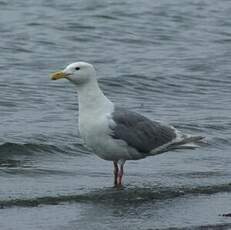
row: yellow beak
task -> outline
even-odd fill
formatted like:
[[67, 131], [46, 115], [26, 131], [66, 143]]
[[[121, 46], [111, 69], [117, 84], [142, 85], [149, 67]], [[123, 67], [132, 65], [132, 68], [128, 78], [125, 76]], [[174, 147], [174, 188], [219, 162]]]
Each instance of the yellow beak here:
[[53, 80], [57, 80], [63, 78], [65, 78], [67, 74], [66, 75], [63, 71], [59, 71], [57, 72], [56, 72], [51, 75], [51, 79]]

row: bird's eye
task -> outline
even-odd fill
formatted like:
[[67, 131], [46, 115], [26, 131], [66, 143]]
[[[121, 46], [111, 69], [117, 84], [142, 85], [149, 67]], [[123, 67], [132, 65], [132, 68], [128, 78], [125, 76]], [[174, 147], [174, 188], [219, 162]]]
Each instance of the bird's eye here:
[[76, 67], [75, 70], [80, 70], [80, 67]]

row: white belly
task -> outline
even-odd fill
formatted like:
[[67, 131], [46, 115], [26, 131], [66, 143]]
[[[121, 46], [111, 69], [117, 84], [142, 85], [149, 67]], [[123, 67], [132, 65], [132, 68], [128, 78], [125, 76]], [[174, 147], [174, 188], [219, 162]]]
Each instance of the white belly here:
[[98, 156], [103, 159], [108, 160], [119, 160], [124, 159], [126, 160], [131, 158], [129, 153], [129, 149], [126, 143], [123, 141], [117, 139], [113, 139], [110, 134], [112, 133], [112, 131], [109, 127], [109, 121], [107, 117], [105, 116], [91, 122], [93, 120], [89, 119], [85, 120], [80, 120], [80, 133], [86, 145]]

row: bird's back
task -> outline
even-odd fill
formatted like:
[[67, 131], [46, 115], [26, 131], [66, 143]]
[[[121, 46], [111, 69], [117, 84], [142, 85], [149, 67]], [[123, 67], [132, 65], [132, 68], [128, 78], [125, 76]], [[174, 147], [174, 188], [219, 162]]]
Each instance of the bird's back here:
[[113, 131], [112, 137], [116, 139], [120, 139], [124, 140], [127, 144], [142, 153], [148, 153], [154, 149], [159, 147], [169, 142], [170, 142], [176, 138], [176, 134], [175, 129], [170, 126], [166, 126], [158, 122], [153, 121], [135, 112], [130, 111], [126, 109], [118, 107], [115, 107], [113, 114], [113, 119], [115, 123], [115, 127], [112, 127]]

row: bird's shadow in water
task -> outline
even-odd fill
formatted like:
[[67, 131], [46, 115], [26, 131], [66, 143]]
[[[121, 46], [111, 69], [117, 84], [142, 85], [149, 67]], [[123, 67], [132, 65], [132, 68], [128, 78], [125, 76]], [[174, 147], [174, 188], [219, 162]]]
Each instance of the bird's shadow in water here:
[[132, 186], [126, 185], [126, 186], [107, 187], [103, 188], [88, 192], [90, 193], [85, 194], [89, 199], [87, 200], [96, 203], [101, 202], [99, 203], [112, 204], [116, 204], [118, 205], [122, 203], [124, 205], [133, 203], [136, 204], [145, 202], [150, 201], [160, 200], [164, 199], [171, 198], [182, 195], [182, 191], [177, 190], [174, 188], [154, 186], [150, 187], [142, 187]]
[[163, 200], [172, 199], [186, 195], [190, 195], [207, 194], [205, 195], [215, 194], [221, 192], [229, 192], [231, 189], [231, 184], [229, 183], [227, 184], [223, 184], [211, 186], [206, 185], [204, 186], [180, 186], [174, 185], [170, 186], [152, 185], [148, 187], [144, 187], [132, 186], [128, 185], [114, 188], [115, 187], [107, 187], [88, 192], [84, 195], [89, 199], [86, 200], [97, 203], [114, 204], [120, 204], [126, 205], [142, 203], [147, 202], [153, 202]]

